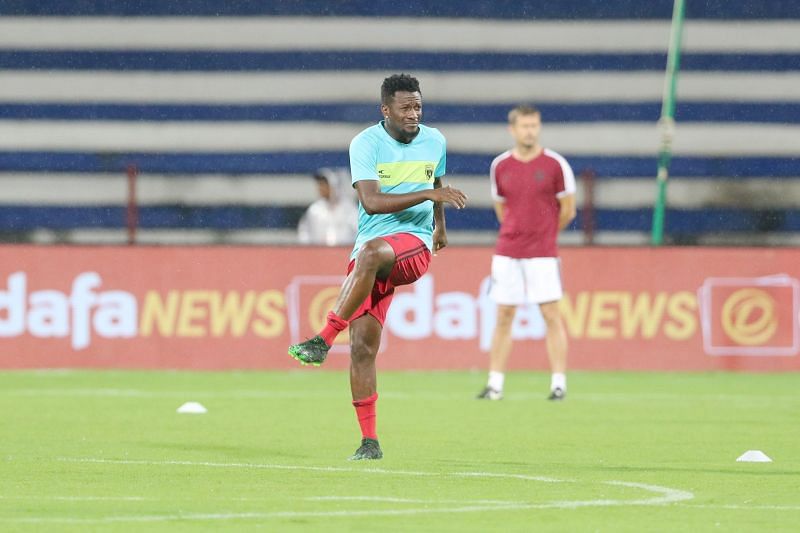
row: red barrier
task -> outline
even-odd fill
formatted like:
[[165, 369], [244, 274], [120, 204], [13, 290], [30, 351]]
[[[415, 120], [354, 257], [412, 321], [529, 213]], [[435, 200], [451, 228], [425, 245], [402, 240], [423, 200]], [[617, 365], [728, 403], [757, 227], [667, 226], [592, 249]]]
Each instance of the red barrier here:
[[[59, 247], [3, 246], [0, 255], [0, 368], [64, 367], [183, 368], [208, 369], [243, 368], [294, 368], [296, 363], [285, 354], [288, 344], [314, 334], [335, 298], [347, 261], [348, 249], [277, 247]], [[606, 248], [563, 248], [563, 278], [567, 292], [562, 308], [570, 339], [570, 365], [572, 369], [735, 370], [800, 370], [800, 282], [800, 249]], [[387, 321], [379, 364], [383, 369], [484, 368], [496, 310], [486, 294], [492, 249], [485, 247], [444, 249], [434, 260], [430, 272], [416, 284], [398, 291]], [[511, 367], [546, 369], [542, 321], [535, 307], [521, 309], [513, 330], [516, 340]], [[347, 363], [347, 340], [342, 338], [326, 366], [343, 369]]]

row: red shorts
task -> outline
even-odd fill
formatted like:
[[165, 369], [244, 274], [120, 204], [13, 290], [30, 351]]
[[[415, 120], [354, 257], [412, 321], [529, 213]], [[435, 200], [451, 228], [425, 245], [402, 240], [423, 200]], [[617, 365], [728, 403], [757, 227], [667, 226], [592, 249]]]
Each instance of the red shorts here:
[[[400, 233], [382, 237], [394, 250], [396, 257], [395, 264], [386, 280], [376, 279], [372, 292], [350, 318], [351, 321], [365, 314], [373, 315], [383, 326], [396, 287], [413, 283], [424, 275], [430, 264], [431, 254], [426, 245], [416, 236], [405, 233]], [[352, 259], [347, 270], [348, 275], [353, 269], [356, 261]]]

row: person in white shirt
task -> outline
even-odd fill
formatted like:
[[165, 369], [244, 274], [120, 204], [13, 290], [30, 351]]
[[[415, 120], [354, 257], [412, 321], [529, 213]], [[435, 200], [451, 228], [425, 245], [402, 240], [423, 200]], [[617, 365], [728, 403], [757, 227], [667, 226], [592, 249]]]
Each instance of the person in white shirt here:
[[319, 168], [313, 176], [317, 183], [319, 198], [311, 204], [301, 218], [298, 225], [298, 239], [301, 244], [323, 245], [332, 246], [353, 244], [357, 233], [358, 211], [354, 195], [351, 190], [349, 173], [345, 169]]

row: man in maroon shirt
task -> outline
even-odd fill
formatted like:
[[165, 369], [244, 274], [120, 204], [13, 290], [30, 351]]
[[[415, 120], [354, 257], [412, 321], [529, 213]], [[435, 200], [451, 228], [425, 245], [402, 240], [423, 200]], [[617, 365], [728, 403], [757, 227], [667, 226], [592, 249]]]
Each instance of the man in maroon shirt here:
[[562, 400], [566, 392], [567, 335], [557, 306], [563, 294], [560, 276], [557, 242], [557, 234], [575, 218], [575, 179], [571, 167], [561, 155], [540, 145], [541, 114], [534, 106], [520, 105], [511, 110], [508, 116], [510, 132], [515, 142], [514, 148], [495, 157], [490, 169], [491, 190], [497, 217], [501, 225], [492, 262], [490, 295], [497, 304], [497, 319], [490, 352], [490, 370], [487, 387], [478, 395], [479, 399], [502, 400], [506, 365], [512, 346], [511, 329], [518, 305], [537, 303], [547, 327], [546, 343], [552, 374], [550, 400]]

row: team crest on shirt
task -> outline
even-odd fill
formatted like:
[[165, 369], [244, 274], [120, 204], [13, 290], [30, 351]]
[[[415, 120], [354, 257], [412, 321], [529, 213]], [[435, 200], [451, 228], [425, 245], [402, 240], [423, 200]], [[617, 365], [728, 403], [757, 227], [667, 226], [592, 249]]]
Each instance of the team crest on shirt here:
[[428, 179], [430, 179], [433, 177], [434, 169], [433, 165], [429, 164], [425, 164], [425, 173]]
[[537, 182], [539, 182], [543, 180], [545, 176], [543, 171], [541, 170], [536, 170], [534, 173], [534, 177]]

